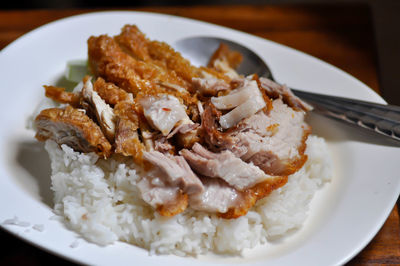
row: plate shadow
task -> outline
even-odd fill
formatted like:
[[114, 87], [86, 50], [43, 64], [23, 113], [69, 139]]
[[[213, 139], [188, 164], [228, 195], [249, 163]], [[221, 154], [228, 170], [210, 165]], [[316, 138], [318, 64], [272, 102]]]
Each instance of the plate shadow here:
[[50, 160], [46, 151], [44, 148], [44, 144], [33, 140], [31, 141], [26, 141], [17, 143], [16, 161], [21, 167], [27, 171], [38, 185], [39, 189], [39, 195], [43, 203], [47, 204], [51, 209], [53, 206], [53, 193], [51, 190], [51, 165]]

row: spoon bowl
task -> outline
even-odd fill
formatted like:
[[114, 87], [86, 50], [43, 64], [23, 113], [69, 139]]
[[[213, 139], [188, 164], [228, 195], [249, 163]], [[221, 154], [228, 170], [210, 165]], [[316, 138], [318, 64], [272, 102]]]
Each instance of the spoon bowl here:
[[240, 52], [243, 56], [243, 60], [236, 70], [237, 72], [246, 76], [252, 74], [256, 74], [261, 77], [266, 77], [272, 79], [272, 74], [267, 64], [255, 52], [240, 44], [229, 40], [217, 37], [200, 36], [196, 37], [193, 37], [182, 39], [176, 42], [174, 46], [185, 58], [189, 58], [194, 65], [199, 66], [206, 66], [213, 53], [215, 52], [221, 43], [225, 43], [232, 50]]
[[[380, 104], [342, 97], [319, 94], [291, 88], [291, 90], [294, 94], [314, 107], [314, 111], [327, 117], [360, 127], [374, 133], [375, 136], [381, 136], [400, 141], [400, 106]], [[245, 46], [230, 40], [224, 39], [217, 37], [199, 36], [182, 39], [176, 42], [174, 46], [184, 57], [189, 59], [195, 66], [206, 66], [209, 60], [218, 47], [220, 43], [225, 43], [232, 50], [240, 52], [244, 59], [236, 70], [240, 74], [245, 75], [256, 74], [260, 77], [268, 78], [274, 80], [271, 70], [264, 60], [253, 51]]]

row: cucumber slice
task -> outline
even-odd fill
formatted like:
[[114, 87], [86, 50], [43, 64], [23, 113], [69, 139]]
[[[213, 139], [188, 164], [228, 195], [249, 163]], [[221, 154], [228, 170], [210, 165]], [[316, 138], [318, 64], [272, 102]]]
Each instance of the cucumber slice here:
[[78, 83], [82, 80], [84, 76], [89, 74], [87, 60], [72, 60], [67, 62], [66, 72], [65, 73], [65, 77], [68, 81], [72, 81], [73, 82]]

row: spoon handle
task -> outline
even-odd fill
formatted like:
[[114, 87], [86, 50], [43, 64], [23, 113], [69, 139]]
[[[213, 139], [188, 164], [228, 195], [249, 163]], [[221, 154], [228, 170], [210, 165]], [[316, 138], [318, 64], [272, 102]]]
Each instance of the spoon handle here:
[[317, 112], [329, 117], [357, 125], [380, 134], [391, 138], [400, 141], [400, 106], [388, 105], [374, 103], [341, 97], [312, 93], [294, 89], [291, 89], [293, 93], [313, 106]]

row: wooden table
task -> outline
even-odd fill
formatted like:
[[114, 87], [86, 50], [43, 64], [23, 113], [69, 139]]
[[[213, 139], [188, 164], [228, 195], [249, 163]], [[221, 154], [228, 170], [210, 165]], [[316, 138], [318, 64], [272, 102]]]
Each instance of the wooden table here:
[[[370, 10], [365, 6], [358, 5], [318, 6], [254, 6], [206, 6], [184, 7], [154, 7], [135, 9], [136, 10], [157, 12], [193, 18], [233, 28], [266, 38], [302, 51], [317, 57], [338, 67], [354, 76], [379, 93], [379, 86], [377, 74], [376, 55]], [[400, 264], [400, 225], [398, 208], [395, 207], [383, 227], [369, 245], [349, 263], [350, 265], [393, 264]], [[97, 10], [28, 10], [26, 11], [0, 11], [0, 49], [28, 31], [51, 21], [68, 16]], [[0, 265], [41, 265], [46, 264], [65, 265], [70, 263], [20, 241], [0, 229], [2, 242], [8, 245], [1, 250]]]

